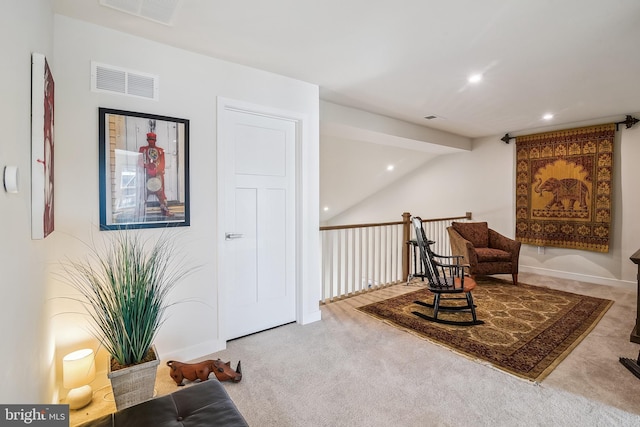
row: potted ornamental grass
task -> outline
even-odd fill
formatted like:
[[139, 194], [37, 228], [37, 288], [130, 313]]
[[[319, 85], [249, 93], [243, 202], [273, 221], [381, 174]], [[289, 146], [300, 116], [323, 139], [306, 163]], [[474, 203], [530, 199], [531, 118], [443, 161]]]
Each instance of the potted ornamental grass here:
[[165, 319], [167, 309], [170, 305], [169, 294], [188, 271], [180, 260], [175, 257], [175, 248], [166, 234], [154, 241], [142, 238], [139, 233], [129, 230], [120, 230], [104, 238], [104, 245], [100, 247], [92, 246], [89, 254], [83, 261], [68, 261], [62, 265], [66, 280], [81, 296], [72, 298], [81, 303], [92, 320], [92, 332], [111, 357], [108, 374], [111, 382], [117, 409], [129, 407], [153, 397], [157, 367], [160, 360], [153, 344], [157, 334]]

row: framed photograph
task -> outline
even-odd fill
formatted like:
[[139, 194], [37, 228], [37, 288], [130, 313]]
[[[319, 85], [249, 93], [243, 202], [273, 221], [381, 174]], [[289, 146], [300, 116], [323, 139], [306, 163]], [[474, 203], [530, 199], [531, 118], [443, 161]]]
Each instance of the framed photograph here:
[[100, 229], [105, 230], [178, 226], [189, 226], [189, 175], [188, 171], [189, 121], [185, 119], [103, 108], [99, 108], [99, 145]]
[[52, 74], [45, 56], [38, 53], [32, 53], [32, 120], [31, 124], [32, 128], [31, 151], [32, 160], [31, 171], [32, 190], [31, 195], [32, 199], [31, 210], [32, 239], [41, 239], [45, 238], [54, 231], [54, 82]]

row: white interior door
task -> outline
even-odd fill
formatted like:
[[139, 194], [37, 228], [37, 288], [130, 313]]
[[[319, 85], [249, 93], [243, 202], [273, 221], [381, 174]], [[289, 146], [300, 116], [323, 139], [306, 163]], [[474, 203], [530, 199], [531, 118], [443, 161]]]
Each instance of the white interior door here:
[[219, 166], [222, 170], [221, 179], [221, 240], [220, 268], [223, 326], [223, 336], [227, 340], [291, 322], [296, 320], [295, 292], [296, 266], [295, 177], [296, 121], [245, 111], [224, 108], [219, 114]]

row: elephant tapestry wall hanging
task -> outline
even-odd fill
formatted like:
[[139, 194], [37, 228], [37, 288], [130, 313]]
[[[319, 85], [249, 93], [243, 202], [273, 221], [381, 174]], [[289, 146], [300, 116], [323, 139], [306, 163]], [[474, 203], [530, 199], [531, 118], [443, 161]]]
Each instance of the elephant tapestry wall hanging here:
[[539, 246], [551, 246], [602, 252], [608, 252], [612, 217], [612, 200], [613, 156], [615, 132], [615, 123], [518, 137], [516, 141], [516, 238], [523, 243]]

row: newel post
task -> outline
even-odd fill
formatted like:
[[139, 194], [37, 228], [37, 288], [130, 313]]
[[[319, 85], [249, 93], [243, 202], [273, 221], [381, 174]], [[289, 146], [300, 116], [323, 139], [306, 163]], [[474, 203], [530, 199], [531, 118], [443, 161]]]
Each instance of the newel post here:
[[402, 213], [403, 223], [403, 240], [402, 261], [402, 265], [403, 279], [408, 278], [409, 274], [410, 265], [409, 250], [409, 243], [411, 236], [411, 214], [407, 212]]

